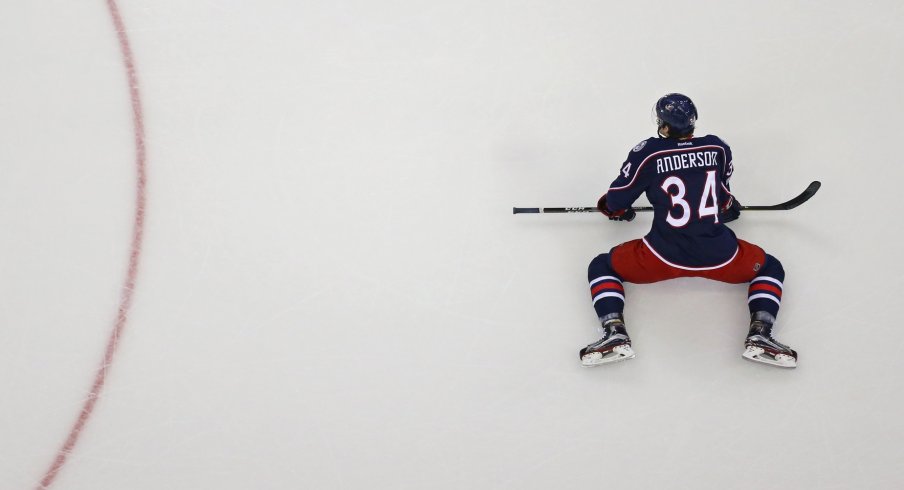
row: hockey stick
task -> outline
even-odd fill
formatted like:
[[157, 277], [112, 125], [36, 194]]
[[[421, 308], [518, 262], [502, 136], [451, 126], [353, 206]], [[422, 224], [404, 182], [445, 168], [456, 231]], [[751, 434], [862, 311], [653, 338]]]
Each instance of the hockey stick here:
[[[789, 210], [799, 206], [814, 196], [821, 186], [820, 181], [813, 181], [801, 194], [785, 202], [773, 205], [740, 206], [742, 210]], [[545, 208], [523, 208], [513, 207], [513, 214], [536, 213], [570, 213], [599, 212], [595, 206], [588, 207]], [[644, 212], [653, 211], [653, 207], [650, 206], [634, 207], [633, 209], [638, 212]]]

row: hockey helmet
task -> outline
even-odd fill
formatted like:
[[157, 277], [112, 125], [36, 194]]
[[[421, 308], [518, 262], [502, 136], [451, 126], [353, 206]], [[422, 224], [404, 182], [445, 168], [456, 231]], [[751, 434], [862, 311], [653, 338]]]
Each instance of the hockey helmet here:
[[658, 128], [668, 124], [670, 130], [670, 136], [684, 136], [693, 133], [695, 125], [698, 115], [696, 107], [690, 98], [680, 93], [670, 93], [660, 98], [657, 102], [653, 109], [653, 116]]

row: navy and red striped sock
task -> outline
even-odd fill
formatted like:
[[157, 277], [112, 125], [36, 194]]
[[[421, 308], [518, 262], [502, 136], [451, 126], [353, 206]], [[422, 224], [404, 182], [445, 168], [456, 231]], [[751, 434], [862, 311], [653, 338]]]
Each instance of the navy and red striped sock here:
[[599, 319], [610, 318], [612, 314], [623, 314], [625, 300], [623, 282], [622, 278], [613, 270], [609, 258], [609, 254], [601, 254], [591, 261], [588, 271], [588, 278], [593, 306]]
[[777, 316], [781, 303], [783, 287], [783, 282], [785, 278], [785, 272], [779, 260], [772, 256], [767, 254], [765, 262], [763, 266], [758, 272], [757, 276], [751, 281], [748, 292], [748, 303], [751, 314], [762, 311], [767, 312], [774, 317]]

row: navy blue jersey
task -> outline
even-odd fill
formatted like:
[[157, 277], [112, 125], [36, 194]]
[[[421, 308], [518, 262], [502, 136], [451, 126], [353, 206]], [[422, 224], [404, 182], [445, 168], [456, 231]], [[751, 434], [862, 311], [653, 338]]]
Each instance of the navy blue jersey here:
[[709, 135], [683, 140], [653, 137], [641, 142], [630, 151], [627, 159], [622, 165], [619, 176], [611, 185], [607, 193], [607, 203], [610, 210], [617, 211], [630, 207], [641, 194], [645, 193], [654, 210], [652, 229], [644, 238], [645, 243], [659, 258], [673, 266], [685, 269], [705, 269], [719, 267], [732, 259], [738, 250], [737, 238], [729, 228], [720, 222], [719, 212], [732, 198], [728, 182], [732, 174], [732, 155], [729, 146], [717, 136]]

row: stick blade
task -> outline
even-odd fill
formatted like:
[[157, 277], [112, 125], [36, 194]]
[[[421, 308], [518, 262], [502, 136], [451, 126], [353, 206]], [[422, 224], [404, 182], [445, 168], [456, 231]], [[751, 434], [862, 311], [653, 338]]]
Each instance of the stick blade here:
[[742, 210], [789, 210], [797, 207], [806, 202], [815, 195], [821, 186], [821, 182], [817, 181], [813, 181], [809, 185], [801, 194], [785, 202], [779, 204], [764, 206], [742, 206]]
[[782, 209], [789, 210], [799, 206], [807, 201], [815, 195], [821, 186], [821, 181], [813, 181], [802, 193], [789, 201], [783, 204]]

